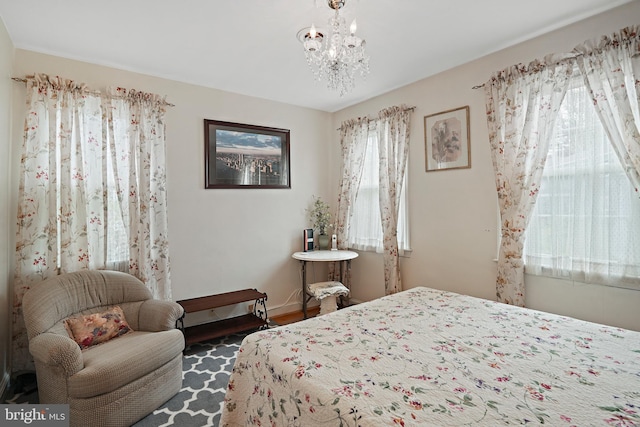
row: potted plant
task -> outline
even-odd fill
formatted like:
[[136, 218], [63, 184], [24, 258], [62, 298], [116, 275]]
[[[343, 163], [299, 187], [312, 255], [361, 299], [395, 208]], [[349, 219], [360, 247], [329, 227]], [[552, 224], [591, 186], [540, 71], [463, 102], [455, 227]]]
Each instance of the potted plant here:
[[313, 225], [314, 230], [316, 230], [318, 234], [318, 249], [325, 250], [329, 249], [329, 237], [327, 233], [328, 228], [331, 227], [331, 219], [330, 206], [319, 197], [313, 196], [314, 198], [312, 205], [307, 210], [309, 218]]

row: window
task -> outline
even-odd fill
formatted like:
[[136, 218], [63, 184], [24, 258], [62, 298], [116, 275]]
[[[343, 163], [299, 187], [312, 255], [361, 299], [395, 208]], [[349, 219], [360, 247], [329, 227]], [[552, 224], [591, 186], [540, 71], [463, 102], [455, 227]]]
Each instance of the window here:
[[[362, 177], [353, 209], [353, 217], [349, 234], [349, 247], [360, 250], [369, 251], [383, 252], [383, 236], [379, 200], [379, 183], [378, 138], [375, 131], [370, 131], [366, 150]], [[406, 251], [410, 250], [409, 240], [407, 206], [407, 173], [405, 173], [401, 197], [398, 222], [398, 248], [401, 256]]]
[[546, 163], [539, 195], [527, 231], [524, 251], [526, 269], [528, 273], [558, 277], [584, 282], [626, 287], [640, 288], [640, 199], [633, 189], [618, 159], [600, 122], [582, 78], [578, 77], [572, 83], [563, 102], [556, 124]]

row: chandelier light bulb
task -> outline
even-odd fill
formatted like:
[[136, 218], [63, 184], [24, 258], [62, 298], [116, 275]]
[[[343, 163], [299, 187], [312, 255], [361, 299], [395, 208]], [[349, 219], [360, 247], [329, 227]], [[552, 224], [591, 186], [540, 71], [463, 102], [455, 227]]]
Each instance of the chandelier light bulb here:
[[315, 39], [317, 35], [317, 31], [314, 25], [315, 24], [312, 24], [310, 29], [310, 33], [309, 33], [311, 38]]
[[350, 26], [350, 32], [351, 36], [354, 36], [357, 29], [357, 25], [355, 17]]

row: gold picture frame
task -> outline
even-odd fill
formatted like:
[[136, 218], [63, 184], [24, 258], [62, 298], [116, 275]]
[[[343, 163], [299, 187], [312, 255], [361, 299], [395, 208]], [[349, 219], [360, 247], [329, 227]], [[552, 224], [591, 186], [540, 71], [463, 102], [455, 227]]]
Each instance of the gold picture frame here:
[[471, 168], [471, 160], [469, 114], [469, 106], [449, 110], [425, 116], [424, 121], [425, 143], [425, 162], [426, 172], [445, 170]]

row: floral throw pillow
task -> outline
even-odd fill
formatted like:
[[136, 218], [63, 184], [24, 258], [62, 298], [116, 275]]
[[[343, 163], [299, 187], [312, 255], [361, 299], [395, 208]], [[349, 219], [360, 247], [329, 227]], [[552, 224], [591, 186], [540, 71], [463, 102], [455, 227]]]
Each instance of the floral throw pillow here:
[[78, 343], [81, 349], [85, 349], [98, 344], [103, 343], [111, 339], [125, 334], [132, 331], [126, 320], [122, 309], [118, 306], [114, 306], [104, 312], [87, 315], [81, 315], [70, 317], [64, 321], [65, 327], [71, 338]]

